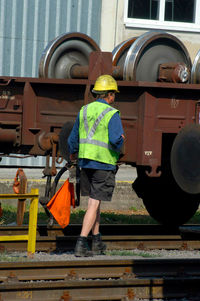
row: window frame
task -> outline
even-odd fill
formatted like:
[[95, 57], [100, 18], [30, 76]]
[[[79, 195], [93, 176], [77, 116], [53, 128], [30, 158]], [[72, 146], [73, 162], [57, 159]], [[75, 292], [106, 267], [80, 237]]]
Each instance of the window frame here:
[[132, 18], [128, 18], [128, 2], [131, 1], [135, 1], [133, 0], [123, 0], [125, 1], [124, 10], [124, 23], [126, 27], [142, 28], [168, 30], [176, 31], [195, 32], [200, 32], [200, 0], [196, 0], [195, 3], [195, 18], [194, 16], [195, 22], [193, 23], [176, 22], [168, 21], [164, 21], [165, 9], [165, 0], [158, 0], [160, 1], [159, 8], [159, 20], [139, 19]]

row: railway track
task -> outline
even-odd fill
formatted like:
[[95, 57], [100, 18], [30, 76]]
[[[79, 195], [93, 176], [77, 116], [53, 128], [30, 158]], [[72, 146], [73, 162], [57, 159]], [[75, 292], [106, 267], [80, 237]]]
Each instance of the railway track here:
[[6, 263], [0, 263], [0, 301], [29, 299], [37, 301], [44, 300], [46, 301], [69, 300], [135, 300], [135, 298], [148, 298], [149, 300], [153, 298], [186, 298], [186, 300], [199, 300], [200, 294], [200, 259], [145, 259], [123, 260], [84, 260], [74, 260], [55, 262], [48, 262]]
[[[171, 228], [160, 225], [101, 225], [102, 239], [106, 242], [108, 250], [119, 250], [143, 249], [141, 250], [150, 249], [180, 249], [184, 250], [191, 249], [200, 249], [199, 232], [198, 231], [199, 227], [190, 225], [179, 228]], [[55, 226], [49, 229], [46, 225], [38, 225], [37, 232], [36, 251], [52, 252], [65, 251], [71, 251], [75, 248], [75, 243], [80, 232], [81, 225], [71, 225], [63, 230], [59, 226]], [[27, 247], [27, 241], [2, 241], [0, 244], [0, 251], [26, 251]], [[28, 231], [27, 226], [17, 227], [7, 226], [2, 226], [0, 229], [0, 235], [22, 235]], [[191, 229], [196, 229], [196, 233], [194, 231], [188, 231]]]

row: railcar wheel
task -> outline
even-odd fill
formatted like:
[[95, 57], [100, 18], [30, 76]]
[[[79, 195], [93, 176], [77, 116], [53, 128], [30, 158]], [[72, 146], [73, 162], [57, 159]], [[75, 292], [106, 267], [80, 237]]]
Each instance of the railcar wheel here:
[[135, 37], [129, 39], [125, 41], [124, 41], [115, 47], [112, 52], [112, 56], [113, 56], [112, 60], [113, 66], [119, 66], [123, 68], [124, 66], [125, 61], [127, 54], [127, 53], [129, 49], [132, 44], [136, 39]]
[[133, 188], [139, 197], [143, 199], [143, 202], [147, 210], [151, 217], [152, 217], [161, 224], [178, 226], [183, 224], [187, 222], [195, 213], [199, 205], [200, 195], [194, 195], [184, 192], [176, 183], [170, 171], [163, 172], [161, 176], [157, 178], [148, 177], [145, 172], [144, 168], [140, 167], [137, 169], [138, 177], [133, 184]]
[[200, 147], [200, 124], [189, 124], [184, 127], [176, 136], [173, 143], [171, 151], [171, 167], [173, 175], [176, 181], [181, 188], [188, 193], [193, 194], [200, 194], [200, 163], [199, 159]]
[[39, 77], [48, 78], [64, 78], [62, 79], [72, 78], [70, 72], [72, 67], [76, 65], [82, 66], [89, 65], [89, 56], [92, 51], [100, 51], [100, 49], [93, 39], [84, 34], [80, 33], [68, 33], [59, 36], [48, 44], [44, 50], [41, 57], [39, 65]]
[[191, 71], [191, 60], [188, 52], [186, 48], [179, 39], [174, 36], [162, 31], [151, 31], [144, 34], [139, 37], [134, 41], [129, 49], [125, 60], [124, 67], [124, 74], [123, 76], [124, 80], [141, 81], [149, 81], [153, 82], [157, 81], [158, 75], [158, 71], [160, 64], [169, 63], [184, 63]]
[[191, 75], [191, 83], [198, 84], [200, 83], [200, 50], [199, 50], [195, 58], [192, 66]]

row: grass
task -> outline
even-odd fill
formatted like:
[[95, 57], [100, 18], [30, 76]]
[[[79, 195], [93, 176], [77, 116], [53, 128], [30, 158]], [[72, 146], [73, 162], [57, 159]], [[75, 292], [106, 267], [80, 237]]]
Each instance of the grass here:
[[[133, 209], [131, 215], [131, 210], [129, 210], [129, 214], [123, 213], [121, 212], [119, 213], [106, 211], [101, 213], [101, 223], [104, 224], [141, 224], [139, 223], [145, 224], [156, 224], [157, 222], [147, 214], [135, 214], [137, 210]], [[6, 205], [3, 208], [3, 214], [1, 218], [0, 219], [0, 225], [4, 225], [15, 224], [16, 222], [16, 214], [17, 210], [14, 206], [10, 206]], [[85, 212], [85, 210], [81, 209], [72, 209], [70, 219], [70, 224], [80, 224], [82, 223]], [[44, 224], [48, 222], [48, 218], [43, 208], [41, 208], [38, 212], [38, 224]], [[28, 224], [29, 215], [28, 208], [27, 208], [24, 216], [24, 220], [23, 224]]]
[[111, 250], [106, 252], [106, 255], [111, 256], [137, 256], [145, 258], [149, 258], [158, 257], [158, 255], [154, 255], [150, 254], [147, 252], [136, 252], [129, 250]]
[[[156, 224], [158, 223], [144, 211], [140, 211], [135, 208], [131, 208], [126, 212], [109, 212], [105, 211], [101, 213], [101, 223], [104, 224]], [[153, 255], [145, 251], [141, 251], [137, 252], [133, 250], [110, 250], [106, 252], [106, 255], [113, 256], [136, 256], [144, 258], [149, 258], [156, 257], [159, 255]], [[3, 208], [3, 215], [0, 219], [0, 225], [16, 224], [16, 207], [12, 206], [5, 205]], [[0, 252], [0, 262], [16, 262], [29, 261], [28, 257], [21, 255], [13, 255], [6, 252]], [[85, 213], [85, 210], [78, 208], [71, 210], [70, 224], [81, 224]], [[43, 208], [40, 208], [38, 214], [38, 224], [45, 224], [48, 222], [48, 218]], [[190, 224], [200, 224], [200, 211], [197, 211], [193, 217], [187, 222]], [[28, 212], [29, 206], [27, 206], [24, 218], [24, 225], [28, 224], [29, 213]]]
[[29, 259], [25, 256], [16, 256], [18, 255], [14, 256], [16, 255], [13, 256], [12, 254], [8, 254], [8, 252], [1, 252], [0, 255], [0, 262], [6, 261], [7, 262], [15, 262], [28, 261]]
[[[128, 256], [135, 256], [143, 258], [151, 258], [162, 257], [161, 255], [155, 254], [151, 254], [146, 251], [141, 252], [141, 251], [123, 250], [108, 250], [110, 251], [106, 251], [105, 255], [113, 257], [116, 256], [121, 256], [119, 257]], [[34, 255], [32, 258], [25, 256], [27, 255], [22, 253], [24, 252], [18, 254], [14, 254], [6, 252], [0, 252], [0, 262], [25, 262], [34, 261]], [[37, 261], [37, 258], [36, 259]]]
[[[157, 221], [152, 218], [149, 214], [144, 211], [146, 210], [140, 211], [135, 208], [130, 208], [129, 212], [123, 211], [103, 211], [101, 214], [101, 224], [158, 224]], [[12, 206], [4, 205], [3, 208], [3, 214], [0, 220], [0, 225], [7, 225], [16, 223], [16, 211], [17, 213], [16, 207]], [[83, 219], [85, 212], [85, 210], [79, 208], [71, 209], [70, 224], [82, 224]], [[40, 208], [38, 212], [38, 224], [45, 224], [48, 222], [48, 218], [43, 208]], [[193, 217], [187, 223], [194, 224], [200, 224], [200, 211], [197, 211]], [[27, 205], [26, 211], [24, 217], [24, 224], [28, 224], [29, 214], [28, 209], [29, 209]]]
[[195, 214], [188, 222], [188, 224], [200, 224], [200, 210], [198, 210]]

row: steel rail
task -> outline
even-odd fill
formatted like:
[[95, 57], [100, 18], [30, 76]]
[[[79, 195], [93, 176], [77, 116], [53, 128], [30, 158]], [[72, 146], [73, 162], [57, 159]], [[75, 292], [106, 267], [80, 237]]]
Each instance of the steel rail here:
[[[105, 225], [102, 228], [102, 239], [107, 243], [107, 250], [125, 250], [140, 249], [144, 250], [157, 249], [165, 249], [169, 250], [176, 249], [182, 250], [193, 249], [200, 249], [199, 233], [189, 232], [190, 226], [183, 228], [188, 229], [188, 232], [182, 233], [176, 229], [166, 229], [158, 225], [142, 225]], [[38, 226], [36, 241], [36, 251], [42, 251], [46, 252], [53, 251], [70, 251], [74, 250], [75, 244], [80, 231], [81, 225], [72, 225], [64, 230], [56, 226], [48, 230], [47, 226]], [[18, 251], [26, 251], [26, 244], [22, 241], [0, 241], [0, 250], [5, 251], [12, 252], [13, 250]], [[22, 234], [27, 230], [27, 226], [22, 227], [0, 227], [0, 235], [13, 235]], [[195, 229], [199, 229], [197, 225]], [[89, 238], [89, 245], [90, 243], [90, 236]], [[134, 235], [130, 233], [134, 233]]]
[[[158, 224], [114, 224], [108, 223], [110, 224], [101, 224], [100, 228], [102, 235], [115, 235], [117, 232], [117, 235], [122, 235], [126, 232], [126, 235], [134, 235], [132, 234], [139, 235], [179, 235], [180, 233], [179, 227], [174, 227], [166, 226]], [[58, 236], [67, 235], [79, 235], [81, 230], [82, 224], [69, 224], [66, 228], [62, 229], [59, 225], [56, 224], [50, 227], [46, 224], [37, 224], [37, 233], [39, 236], [43, 236], [60, 235]], [[11, 234], [9, 233], [16, 232], [16, 234], [21, 234], [26, 231], [27, 225], [18, 226], [2, 225], [0, 227], [0, 235]], [[196, 225], [187, 225], [188, 228]]]
[[200, 259], [135, 259], [133, 260], [76, 260], [53, 262], [42, 262], [0, 263], [0, 296], [1, 300], [21, 300], [24, 298], [34, 300], [127, 300], [134, 300], [134, 298], [168, 298], [177, 297], [182, 298], [187, 297], [188, 300], [192, 300], [192, 297], [199, 297], [200, 293]]

